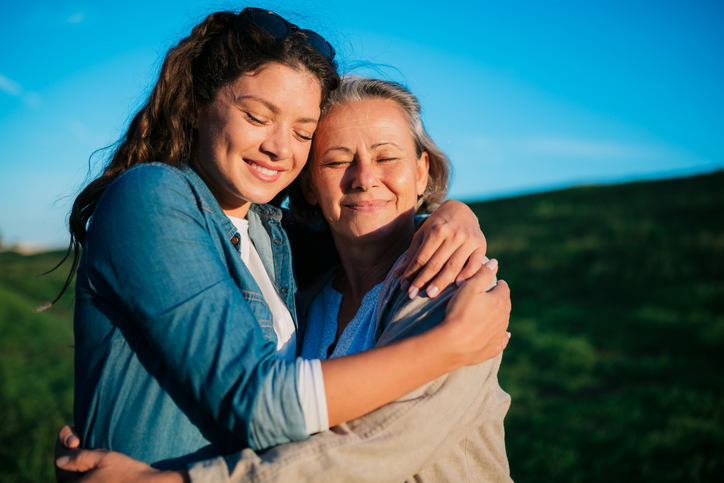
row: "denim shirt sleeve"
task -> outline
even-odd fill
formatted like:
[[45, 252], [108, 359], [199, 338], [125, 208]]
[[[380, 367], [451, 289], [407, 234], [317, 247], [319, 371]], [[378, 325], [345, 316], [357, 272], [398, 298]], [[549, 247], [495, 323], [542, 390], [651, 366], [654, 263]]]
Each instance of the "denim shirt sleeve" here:
[[87, 282], [93, 292], [116, 310], [125, 312], [123, 319], [135, 330], [139, 330], [178, 383], [187, 390], [189, 395], [223, 427], [248, 441], [250, 448], [259, 449], [308, 437], [296, 389], [298, 361], [278, 360], [274, 344], [264, 340], [258, 323], [239, 287], [230, 274], [225, 253], [218, 244], [229, 241], [219, 239], [209, 225], [210, 219], [204, 215], [205, 206], [182, 173], [168, 166], [155, 164], [143, 166], [125, 173], [109, 186], [96, 207], [84, 248]]

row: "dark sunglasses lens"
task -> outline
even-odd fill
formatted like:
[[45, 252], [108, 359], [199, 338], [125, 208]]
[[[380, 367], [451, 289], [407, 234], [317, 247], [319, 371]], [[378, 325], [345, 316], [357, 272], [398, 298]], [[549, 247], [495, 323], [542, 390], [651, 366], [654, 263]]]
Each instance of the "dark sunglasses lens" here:
[[280, 38], [284, 37], [290, 33], [290, 26], [284, 19], [273, 13], [262, 10], [255, 9], [249, 13], [252, 20], [257, 26], [262, 28], [275, 38]]
[[306, 35], [308, 44], [331, 60], [335, 54], [334, 50], [331, 46], [325, 39], [315, 32], [310, 30], [303, 29], [299, 31]]

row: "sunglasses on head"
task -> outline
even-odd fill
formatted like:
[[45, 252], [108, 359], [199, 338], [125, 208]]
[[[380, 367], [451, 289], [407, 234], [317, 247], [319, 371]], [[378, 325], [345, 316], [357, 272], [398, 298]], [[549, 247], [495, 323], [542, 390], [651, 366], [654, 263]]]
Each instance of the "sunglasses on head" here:
[[315, 32], [307, 29], [301, 29], [296, 25], [290, 23], [282, 17], [273, 12], [263, 9], [251, 7], [247, 7], [238, 15], [248, 17], [257, 26], [262, 28], [275, 38], [280, 39], [298, 31], [305, 35], [307, 43], [312, 47], [330, 60], [334, 58], [335, 54], [335, 50], [325, 39]]

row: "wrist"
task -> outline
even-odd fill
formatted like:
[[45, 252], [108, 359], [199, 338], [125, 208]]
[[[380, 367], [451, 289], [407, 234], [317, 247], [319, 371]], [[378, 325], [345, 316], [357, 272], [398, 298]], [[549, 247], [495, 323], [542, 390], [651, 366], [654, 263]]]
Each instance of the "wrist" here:
[[[457, 336], [451, 328], [445, 324], [442, 323], [419, 335], [422, 337], [429, 338], [429, 341], [425, 341], [428, 345], [425, 350], [429, 355], [432, 355], [436, 362], [443, 371], [442, 373], [448, 373], [458, 369], [466, 365], [467, 361], [464, 351], [461, 350], [461, 336]], [[431, 346], [432, 350], [426, 349]]]

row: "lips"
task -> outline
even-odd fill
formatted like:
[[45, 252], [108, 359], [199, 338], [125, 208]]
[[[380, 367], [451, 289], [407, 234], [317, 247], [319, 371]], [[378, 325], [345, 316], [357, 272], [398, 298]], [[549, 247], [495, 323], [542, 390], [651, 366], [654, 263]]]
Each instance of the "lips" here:
[[249, 160], [244, 160], [249, 169], [249, 171], [253, 174], [258, 178], [264, 181], [271, 182], [276, 181], [280, 177], [283, 170], [275, 170], [270, 167], [262, 165], [255, 161]]
[[376, 211], [383, 208], [388, 204], [387, 200], [378, 200], [369, 200], [352, 202], [342, 203], [343, 206], [348, 209], [361, 212], [367, 212]]
[[276, 175], [279, 172], [277, 171], [265, 168], [254, 163], [251, 163], [250, 166], [254, 169], [262, 173], [263, 174], [270, 176]]

